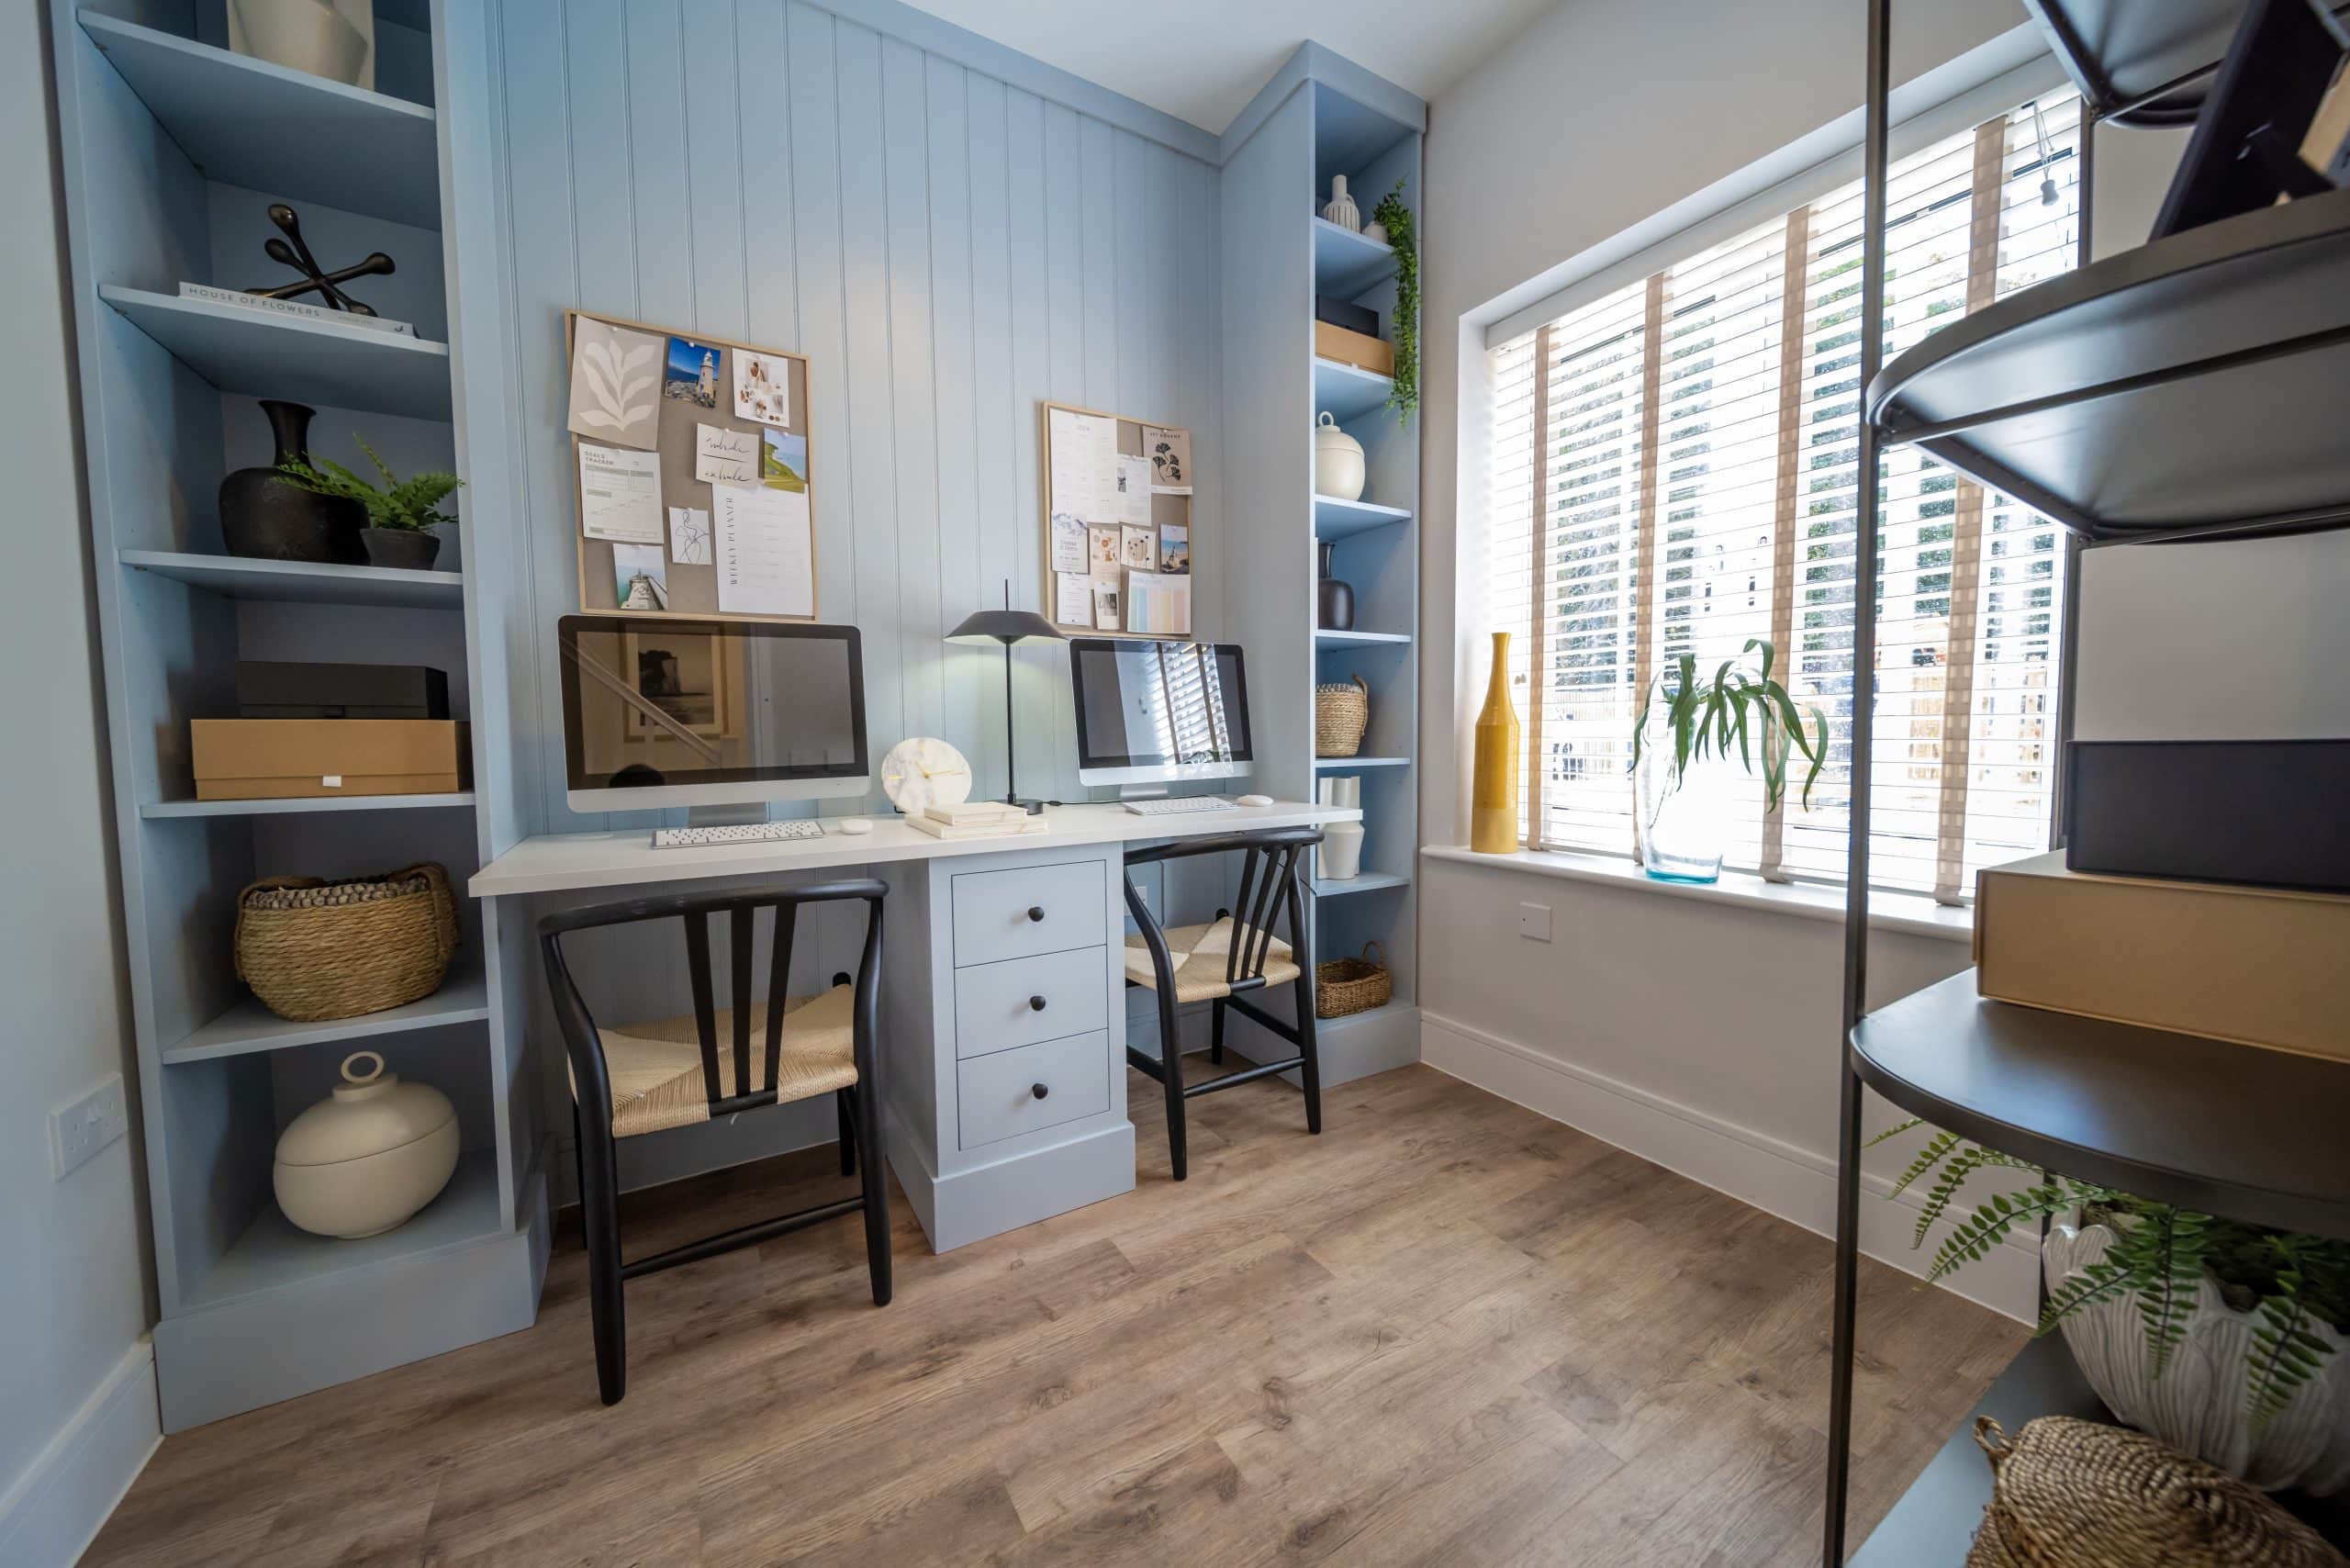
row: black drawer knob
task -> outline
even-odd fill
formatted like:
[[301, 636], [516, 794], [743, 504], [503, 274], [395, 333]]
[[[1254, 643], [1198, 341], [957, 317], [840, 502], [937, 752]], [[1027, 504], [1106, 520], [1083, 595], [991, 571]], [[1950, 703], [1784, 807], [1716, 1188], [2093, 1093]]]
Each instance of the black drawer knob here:
[[1027, 912], [1027, 919], [1033, 923], [1041, 923], [1045, 918], [1045, 912], [1041, 906], [1031, 906]]
[[1046, 1084], [1039, 1082], [1032, 1085], [1032, 1094], [1035, 1099], [1041, 1101], [1047, 1097], [1048, 1090]]
[[1046, 1006], [1046, 999], [1041, 995], [1032, 995], [1028, 1001], [1028, 1005], [1033, 1012], [1043, 1012]]

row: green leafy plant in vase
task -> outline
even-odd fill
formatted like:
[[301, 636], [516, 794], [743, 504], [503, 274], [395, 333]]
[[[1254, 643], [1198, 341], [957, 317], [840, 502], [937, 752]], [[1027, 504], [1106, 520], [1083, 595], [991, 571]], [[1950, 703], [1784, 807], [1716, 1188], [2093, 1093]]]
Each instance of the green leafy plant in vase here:
[[[2292, 1233], [2187, 1210], [2061, 1176], [1945, 1131], [1931, 1130], [1888, 1194], [1929, 1182], [1912, 1243], [1921, 1249], [1938, 1222], [1950, 1222], [1925, 1277], [1933, 1283], [1994, 1253], [2018, 1227], [2050, 1223], [2041, 1253], [2047, 1296], [2035, 1333], [2060, 1331], [2098, 1397], [2121, 1420], [2264, 1489], [2294, 1487], [2325, 1496], [2350, 1488], [2350, 1241]], [[1986, 1170], [2020, 1172], [2023, 1185], [1964, 1208], [1960, 1199], [1970, 1179]], [[1912, 1133], [1925, 1125], [1912, 1118], [1882, 1133], [1870, 1147]]]
[[1374, 207], [1371, 219], [1385, 229], [1387, 241], [1396, 258], [1395, 297], [1391, 316], [1394, 364], [1392, 388], [1387, 406], [1395, 411], [1400, 423], [1407, 421], [1418, 406], [1418, 333], [1420, 294], [1414, 213], [1402, 198], [1405, 182], [1400, 179]]
[[[1749, 775], [1760, 756], [1766, 810], [1777, 810], [1785, 798], [1791, 756], [1801, 754], [1809, 763], [1800, 796], [1806, 805], [1828, 755], [1828, 722], [1817, 706], [1800, 705], [1773, 675], [1776, 651], [1768, 640], [1750, 639], [1739, 657], [1722, 660], [1710, 678], [1701, 678], [1695, 655], [1684, 653], [1649, 687], [1634, 733], [1631, 767], [1636, 778], [1642, 866], [1651, 877], [1665, 880], [1707, 883], [1718, 880], [1727, 847], [1729, 809], [1711, 760], [1727, 765], [1733, 756]], [[1651, 719], [1672, 741], [1648, 739]]]
[[464, 483], [453, 473], [428, 470], [400, 480], [364, 440], [353, 432], [353, 440], [384, 478], [380, 488], [338, 463], [310, 454], [277, 465], [281, 482], [315, 493], [354, 501], [365, 510], [366, 522], [360, 533], [371, 566], [429, 569], [442, 543], [432, 530], [458, 520], [439, 508]]

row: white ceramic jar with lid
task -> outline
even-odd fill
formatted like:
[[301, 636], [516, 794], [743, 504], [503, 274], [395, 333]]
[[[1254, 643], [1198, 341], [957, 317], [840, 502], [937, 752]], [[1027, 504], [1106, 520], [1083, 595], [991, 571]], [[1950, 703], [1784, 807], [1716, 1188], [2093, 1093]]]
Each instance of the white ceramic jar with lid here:
[[1334, 415], [1326, 410], [1319, 414], [1315, 432], [1315, 489], [1318, 495], [1352, 502], [1360, 498], [1366, 484], [1364, 451], [1360, 442], [1338, 427]]
[[[455, 1170], [461, 1140], [453, 1105], [442, 1092], [386, 1071], [384, 1057], [370, 1049], [348, 1056], [341, 1070], [345, 1081], [294, 1119], [279, 1137], [272, 1173], [278, 1205], [294, 1225], [316, 1234], [349, 1239], [378, 1234], [398, 1226], [439, 1195]], [[362, 1062], [373, 1064], [364, 1072], [353, 1070]]]

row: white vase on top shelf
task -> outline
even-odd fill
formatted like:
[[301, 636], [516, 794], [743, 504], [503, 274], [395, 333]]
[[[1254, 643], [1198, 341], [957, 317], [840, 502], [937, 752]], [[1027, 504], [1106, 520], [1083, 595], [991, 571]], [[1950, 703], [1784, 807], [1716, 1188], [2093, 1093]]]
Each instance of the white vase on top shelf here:
[[1361, 221], [1360, 210], [1348, 193], [1347, 176], [1337, 175], [1332, 178], [1331, 200], [1322, 208], [1321, 215], [1324, 219], [1350, 232], [1360, 232]]

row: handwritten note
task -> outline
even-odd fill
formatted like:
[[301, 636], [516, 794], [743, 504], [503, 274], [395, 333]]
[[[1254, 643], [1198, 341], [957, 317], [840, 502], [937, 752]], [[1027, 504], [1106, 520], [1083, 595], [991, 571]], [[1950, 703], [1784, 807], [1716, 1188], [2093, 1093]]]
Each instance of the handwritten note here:
[[578, 447], [582, 530], [588, 538], [621, 543], [660, 544], [664, 536], [658, 452], [610, 448], [582, 442]]
[[813, 559], [808, 495], [765, 487], [736, 487], [721, 485], [712, 489], [719, 609], [724, 612], [810, 617], [814, 614]]
[[698, 423], [696, 480], [722, 485], [751, 485], [757, 482], [761, 442], [756, 432], [733, 431], [724, 428]]

